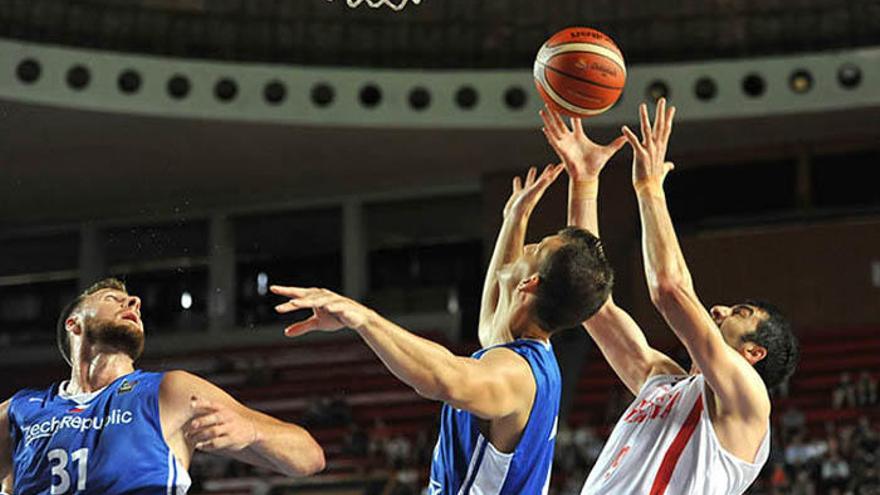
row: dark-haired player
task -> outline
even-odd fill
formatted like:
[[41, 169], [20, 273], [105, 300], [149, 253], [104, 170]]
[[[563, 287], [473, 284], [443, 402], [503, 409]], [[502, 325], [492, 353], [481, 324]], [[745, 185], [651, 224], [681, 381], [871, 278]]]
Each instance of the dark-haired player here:
[[0, 478], [6, 478], [6, 490], [17, 495], [86, 493], [101, 494], [184, 495], [191, 484], [187, 469], [195, 449], [223, 455], [292, 476], [311, 474], [324, 468], [323, 451], [305, 430], [245, 407], [212, 383], [181, 370], [162, 373], [146, 372], [133, 368], [144, 347], [144, 326], [141, 319], [139, 298], [128, 293], [123, 282], [108, 278], [93, 285], [68, 305], [58, 321], [58, 346], [71, 368], [70, 378], [45, 390], [22, 390], [0, 406]]
[[456, 356], [442, 346], [412, 334], [356, 302], [322, 289], [272, 287], [273, 292], [291, 299], [277, 308], [281, 313], [309, 307], [315, 311], [311, 318], [286, 328], [289, 337], [313, 330], [333, 331], [347, 326], [357, 332], [396, 376], [426, 398], [443, 401], [440, 432], [431, 467], [429, 494], [455, 494], [514, 495], [546, 493], [549, 484], [561, 388], [560, 372], [549, 339], [558, 330], [575, 326], [595, 312], [605, 301], [611, 289], [612, 273], [596, 237], [581, 229], [565, 229], [535, 244], [523, 246], [529, 216], [548, 186], [563, 171], [561, 166], [550, 166], [538, 177], [532, 168], [524, 184], [516, 177], [484, 285], [479, 335], [483, 349], [469, 357]]
[[583, 488], [582, 495], [616, 493], [656, 495], [665, 494], [715, 495], [744, 493], [758, 475], [768, 456], [771, 403], [768, 392], [792, 373], [797, 363], [797, 343], [784, 317], [773, 306], [751, 300], [731, 307], [717, 305], [707, 312], [697, 297], [666, 206], [662, 183], [672, 165], [664, 160], [675, 110], [659, 100], [656, 121], [652, 129], [645, 105], [640, 108], [642, 140], [625, 127], [623, 135], [608, 146], [596, 145], [584, 134], [581, 121], [575, 119], [570, 130], [555, 113], [543, 111], [544, 131], [550, 143], [564, 161], [571, 178], [569, 209], [570, 223], [598, 232], [597, 201], [599, 173], [609, 157], [628, 141], [634, 151], [633, 182], [638, 197], [643, 229], [644, 264], [652, 300], [695, 362], [689, 374], [667, 356], [650, 347], [637, 323], [611, 300], [584, 325], [620, 379], [636, 397], [619, 420]]

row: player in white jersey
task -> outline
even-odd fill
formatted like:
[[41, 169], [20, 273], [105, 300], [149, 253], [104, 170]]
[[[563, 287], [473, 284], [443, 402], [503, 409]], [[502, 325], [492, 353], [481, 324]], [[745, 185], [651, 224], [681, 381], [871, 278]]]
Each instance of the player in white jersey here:
[[548, 493], [562, 378], [548, 338], [558, 330], [572, 327], [598, 310], [609, 296], [613, 276], [597, 237], [580, 229], [570, 228], [543, 239], [539, 244], [523, 245], [529, 217], [549, 184], [562, 172], [562, 166], [548, 166], [540, 176], [531, 168], [524, 184], [519, 178], [514, 179], [512, 194], [504, 210], [504, 220], [487, 273], [482, 302], [479, 335], [483, 349], [469, 357], [455, 356], [445, 348], [404, 330], [357, 302], [323, 289], [272, 287], [273, 292], [291, 299], [277, 308], [280, 313], [312, 307], [314, 316], [287, 328], [289, 337], [314, 330], [334, 331], [347, 326], [357, 332], [376, 353], [391, 372], [426, 398], [443, 401], [439, 438], [433, 456], [429, 489], [431, 495], [515, 495]]
[[689, 374], [664, 354], [650, 347], [637, 323], [611, 299], [584, 326], [621, 380], [637, 398], [619, 420], [583, 488], [582, 494], [710, 495], [743, 493], [758, 475], [768, 456], [770, 407], [768, 390], [786, 379], [795, 369], [798, 354], [797, 342], [780, 311], [768, 304], [751, 300], [731, 307], [716, 306], [707, 311], [697, 297], [666, 206], [662, 183], [673, 166], [664, 160], [674, 115], [674, 107], [667, 110], [664, 98], [658, 102], [656, 120], [652, 128], [645, 104], [640, 107], [641, 140], [625, 126], [623, 135], [607, 146], [596, 145], [584, 134], [581, 121], [574, 119], [570, 130], [557, 114], [543, 110], [545, 136], [566, 164], [570, 177], [569, 222], [598, 233], [597, 206], [599, 175], [607, 159], [628, 141], [634, 151], [633, 179], [642, 218], [644, 266], [652, 300], [695, 363]]

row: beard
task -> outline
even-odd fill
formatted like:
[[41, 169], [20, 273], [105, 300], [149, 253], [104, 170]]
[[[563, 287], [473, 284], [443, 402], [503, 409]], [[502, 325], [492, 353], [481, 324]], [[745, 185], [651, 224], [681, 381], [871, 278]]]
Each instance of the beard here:
[[110, 320], [98, 320], [91, 318], [85, 322], [85, 336], [90, 342], [114, 349], [127, 355], [134, 361], [138, 359], [143, 352], [144, 346], [144, 333], [126, 323], [121, 323]]

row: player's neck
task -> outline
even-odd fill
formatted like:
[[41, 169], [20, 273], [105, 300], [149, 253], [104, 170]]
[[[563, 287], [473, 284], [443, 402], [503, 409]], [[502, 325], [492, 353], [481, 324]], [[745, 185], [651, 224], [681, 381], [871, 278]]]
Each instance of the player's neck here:
[[517, 337], [518, 338], [534, 339], [535, 340], [548, 341], [550, 337], [550, 334], [543, 330], [541, 327], [534, 323], [532, 323], [525, 328]]
[[92, 353], [84, 359], [77, 360], [72, 367], [70, 380], [67, 386], [67, 392], [71, 394], [88, 393], [104, 388], [118, 378], [134, 371], [133, 362], [129, 356], [121, 352], [99, 352]]
[[526, 310], [512, 316], [510, 324], [511, 334], [514, 339], [523, 338], [542, 340], [549, 340], [549, 334], [540, 327], [534, 320], [527, 309], [522, 309]]

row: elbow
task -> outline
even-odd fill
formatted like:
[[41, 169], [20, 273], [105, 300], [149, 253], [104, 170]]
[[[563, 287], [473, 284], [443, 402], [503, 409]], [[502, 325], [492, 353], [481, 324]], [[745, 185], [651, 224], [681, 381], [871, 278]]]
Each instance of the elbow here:
[[652, 303], [660, 312], [665, 314], [669, 309], [679, 306], [683, 298], [683, 295], [687, 293], [689, 289], [684, 277], [663, 274], [665, 275], [658, 275], [653, 283], [649, 284], [649, 290]]
[[314, 475], [322, 471], [326, 468], [326, 461], [323, 449], [313, 440], [313, 444], [309, 449], [308, 454], [301, 457], [297, 466], [289, 474], [295, 477], [301, 477]]
[[326, 468], [326, 461], [324, 452], [321, 447], [316, 445], [315, 450], [311, 458], [311, 462], [306, 470], [308, 475], [312, 475], [322, 471]]

